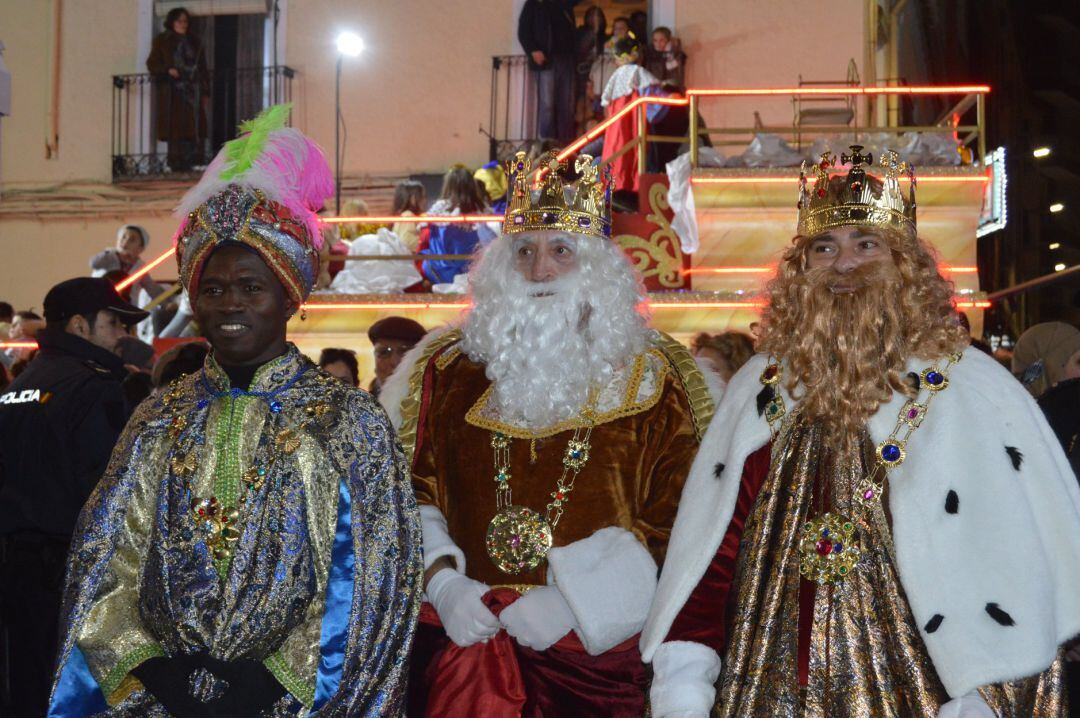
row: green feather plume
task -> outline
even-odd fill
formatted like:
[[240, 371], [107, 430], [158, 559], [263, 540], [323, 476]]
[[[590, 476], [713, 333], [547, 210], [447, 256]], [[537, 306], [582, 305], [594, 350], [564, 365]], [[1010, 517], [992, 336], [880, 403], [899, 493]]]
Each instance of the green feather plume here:
[[243, 174], [251, 168], [254, 162], [263, 153], [270, 132], [284, 128], [292, 106], [290, 102], [268, 107], [252, 120], [248, 120], [238, 125], [241, 136], [226, 143], [225, 148], [226, 166], [220, 177], [224, 180], [230, 180]]

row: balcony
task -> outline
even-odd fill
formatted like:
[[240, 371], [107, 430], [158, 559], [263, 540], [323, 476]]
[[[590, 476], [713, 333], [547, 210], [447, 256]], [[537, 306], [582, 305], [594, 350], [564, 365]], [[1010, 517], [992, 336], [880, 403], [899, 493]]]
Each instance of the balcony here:
[[113, 183], [162, 178], [185, 179], [195, 178], [224, 143], [235, 137], [238, 122], [255, 116], [264, 107], [292, 100], [292, 82], [297, 72], [286, 65], [220, 70], [206, 70], [185, 83], [166, 75], [160, 76], [146, 73], [112, 76], [111, 162]]

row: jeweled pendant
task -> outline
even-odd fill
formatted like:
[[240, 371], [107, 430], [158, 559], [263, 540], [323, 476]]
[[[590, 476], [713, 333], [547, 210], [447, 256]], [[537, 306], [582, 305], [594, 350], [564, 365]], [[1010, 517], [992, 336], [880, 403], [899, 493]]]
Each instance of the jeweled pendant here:
[[861, 552], [855, 544], [855, 527], [853, 522], [840, 514], [827, 513], [805, 522], [800, 534], [800, 572], [804, 577], [821, 585], [840, 582], [854, 570], [861, 556]]
[[540, 514], [527, 507], [512, 505], [502, 509], [494, 516], [489, 525], [486, 536], [486, 546], [489, 556], [497, 568], [502, 572], [513, 575], [533, 570], [543, 562], [552, 545], [552, 530], [549, 524]]

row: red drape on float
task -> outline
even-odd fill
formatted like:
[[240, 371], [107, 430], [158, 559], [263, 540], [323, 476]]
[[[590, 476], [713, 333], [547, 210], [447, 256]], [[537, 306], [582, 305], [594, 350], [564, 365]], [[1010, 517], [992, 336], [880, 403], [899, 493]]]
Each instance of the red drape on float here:
[[[602, 157], [608, 158], [629, 142], [637, 138], [637, 112], [629, 112], [605, 129]], [[612, 164], [613, 178], [614, 189], [637, 191], [638, 187], [637, 158], [639, 152], [636, 148], [625, 153]], [[636, 90], [629, 94], [611, 101], [607, 108], [608, 118], [620, 111], [627, 105], [640, 97], [640, 93]]]
[[[545, 651], [539, 652], [520, 646], [503, 630], [486, 642], [462, 648], [449, 641], [433, 608], [425, 602], [422, 607], [410, 680], [409, 718], [506, 718], [511, 715], [526, 718], [638, 718], [643, 714], [647, 675], [637, 647], [637, 635], [599, 656], [589, 656], [575, 633], [571, 632]], [[520, 596], [513, 590], [501, 588], [490, 591], [484, 598], [485, 603], [497, 615]]]

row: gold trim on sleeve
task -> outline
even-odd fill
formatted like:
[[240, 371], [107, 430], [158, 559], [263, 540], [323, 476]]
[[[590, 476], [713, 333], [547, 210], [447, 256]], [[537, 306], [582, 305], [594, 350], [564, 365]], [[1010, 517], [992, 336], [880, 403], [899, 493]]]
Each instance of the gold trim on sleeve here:
[[673, 368], [682, 385], [689, 403], [696, 436], [700, 442], [712, 418], [715, 407], [703, 375], [693, 356], [685, 346], [667, 334], [658, 331], [654, 344], [663, 354]]
[[[402, 421], [398, 434], [399, 439], [410, 465], [415, 448], [416, 434], [423, 387], [423, 378], [427, 367], [431, 360], [439, 351], [460, 341], [462, 336], [460, 330], [451, 330], [433, 340], [418, 357], [411, 369], [408, 393], [401, 403], [400, 410]], [[442, 371], [451, 362], [447, 359], [441, 366], [437, 363], [436, 368]], [[446, 352], [455, 358], [461, 353], [453, 350]]]

